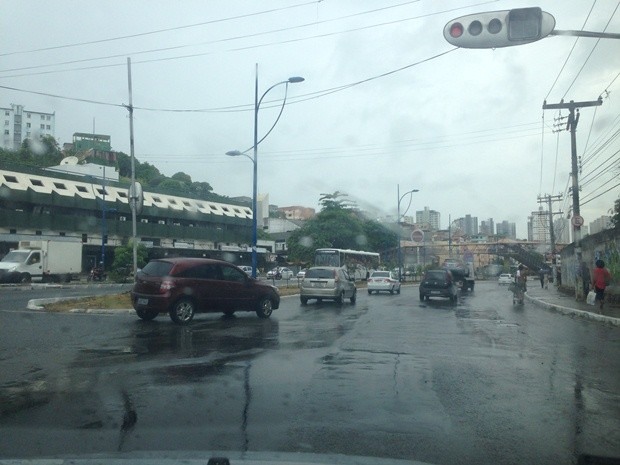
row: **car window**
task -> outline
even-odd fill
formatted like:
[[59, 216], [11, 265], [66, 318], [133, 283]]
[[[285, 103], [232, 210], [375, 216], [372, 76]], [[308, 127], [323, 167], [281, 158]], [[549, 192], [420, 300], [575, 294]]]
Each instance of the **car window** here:
[[377, 271], [372, 273], [371, 277], [390, 277], [390, 272], [384, 271]]
[[321, 279], [332, 279], [334, 278], [334, 274], [333, 270], [329, 269], [319, 268], [315, 268], [317, 269], [311, 269], [306, 272], [305, 277], [310, 279], [314, 278]]
[[445, 279], [446, 275], [446, 273], [438, 270], [439, 271], [428, 271], [426, 274], [426, 279], [437, 279], [441, 280]]
[[225, 281], [240, 282], [246, 282], [246, 277], [245, 273], [240, 272], [239, 270], [230, 266], [221, 266], [221, 279]]
[[150, 261], [143, 269], [142, 267], [141, 273], [150, 276], [157, 277], [161, 277], [168, 276], [174, 265], [172, 263], [159, 261]]

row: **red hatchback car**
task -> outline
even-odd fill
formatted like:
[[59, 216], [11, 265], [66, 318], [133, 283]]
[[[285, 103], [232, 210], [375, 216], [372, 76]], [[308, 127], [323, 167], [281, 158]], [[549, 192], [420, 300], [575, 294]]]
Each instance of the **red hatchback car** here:
[[259, 281], [250, 277], [238, 267], [228, 262], [219, 260], [198, 258], [169, 258], [152, 260], [138, 273], [131, 294], [133, 306], [138, 316], [144, 320], [152, 320], [160, 313], [167, 312], [175, 323], [186, 324], [191, 321], [195, 313], [212, 312], [222, 312], [227, 315], [231, 315], [236, 311], [255, 311], [260, 318], [268, 318], [274, 309], [279, 308], [280, 296], [276, 287]]

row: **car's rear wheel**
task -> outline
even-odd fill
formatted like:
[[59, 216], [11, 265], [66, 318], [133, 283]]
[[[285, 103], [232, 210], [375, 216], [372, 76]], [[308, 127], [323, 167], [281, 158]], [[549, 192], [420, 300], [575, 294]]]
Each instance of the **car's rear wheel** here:
[[150, 321], [154, 319], [158, 316], [158, 312], [153, 310], [140, 309], [136, 309], [136, 313], [139, 318], [145, 321]]
[[308, 298], [304, 297], [300, 297], [300, 301], [302, 305], [306, 305], [308, 302]]
[[336, 303], [340, 305], [343, 304], [344, 300], [344, 291], [341, 291], [337, 298], [335, 299]]
[[269, 318], [273, 311], [273, 303], [269, 297], [262, 297], [258, 304], [258, 307], [256, 311], [258, 318]]
[[170, 317], [172, 321], [178, 324], [187, 324], [193, 319], [195, 312], [196, 308], [195, 304], [191, 299], [187, 298], [182, 298], [174, 303], [172, 307], [169, 312]]
[[372, 290], [368, 290], [368, 294], [371, 295], [372, 294]]

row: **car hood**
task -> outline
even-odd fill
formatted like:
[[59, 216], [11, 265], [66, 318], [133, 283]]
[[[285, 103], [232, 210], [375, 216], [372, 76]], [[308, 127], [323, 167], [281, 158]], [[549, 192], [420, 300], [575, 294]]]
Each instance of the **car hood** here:
[[272, 464], [283, 465], [414, 465], [431, 465], [425, 462], [408, 460], [331, 454], [260, 452], [198, 451], [153, 451], [139, 452], [48, 457], [48, 458], [0, 459], [0, 465], [94, 465], [104, 463], [108, 465], [171, 465], [175, 464], [194, 465], [268, 465]]

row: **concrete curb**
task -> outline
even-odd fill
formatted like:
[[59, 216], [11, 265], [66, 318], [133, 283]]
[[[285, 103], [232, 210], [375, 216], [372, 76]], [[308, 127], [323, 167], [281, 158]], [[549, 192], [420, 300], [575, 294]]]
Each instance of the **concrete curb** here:
[[[64, 301], [78, 300], [89, 296], [74, 296], [72, 297], [59, 297], [55, 298], [33, 299], [29, 300], [27, 307], [30, 310], [46, 312], [44, 305]], [[60, 313], [73, 313], [96, 314], [114, 314], [125, 313], [130, 314], [135, 311], [132, 309], [100, 309], [74, 308], [76, 309], [71, 309], [65, 312], [57, 312]]]
[[526, 292], [525, 299], [541, 307], [566, 315], [575, 316], [594, 321], [605, 323], [614, 326], [620, 326], [620, 318], [611, 317], [594, 313], [549, 303], [529, 296]]

